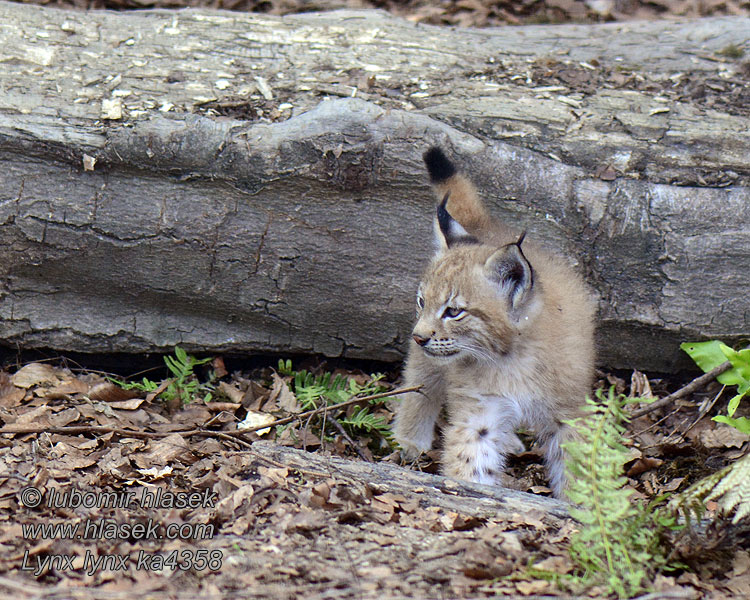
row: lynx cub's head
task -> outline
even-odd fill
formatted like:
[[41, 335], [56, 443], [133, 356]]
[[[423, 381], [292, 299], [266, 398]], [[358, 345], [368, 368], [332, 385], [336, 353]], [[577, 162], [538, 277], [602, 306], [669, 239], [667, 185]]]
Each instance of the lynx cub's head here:
[[473, 237], [447, 212], [448, 193], [437, 210], [436, 236], [439, 249], [420, 285], [417, 295], [417, 322], [413, 332], [413, 339], [429, 357], [444, 361], [471, 357], [481, 361], [494, 362], [510, 352], [523, 330], [532, 323], [539, 308], [539, 290], [534, 278], [534, 270], [522, 251], [523, 234], [517, 241], [498, 248], [483, 244]]

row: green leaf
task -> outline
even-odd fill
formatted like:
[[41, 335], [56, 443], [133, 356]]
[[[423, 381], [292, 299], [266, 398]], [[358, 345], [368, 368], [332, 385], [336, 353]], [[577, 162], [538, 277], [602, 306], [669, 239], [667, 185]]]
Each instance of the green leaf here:
[[729, 360], [733, 366], [733, 369], [729, 372], [735, 372], [745, 382], [750, 382], [750, 349], [746, 349], [741, 351], [736, 351], [724, 344], [720, 344], [720, 347], [727, 360]]
[[[679, 347], [688, 354], [705, 373], [716, 367], [726, 362], [729, 358], [723, 349], [727, 348], [730, 352], [734, 352], [732, 349], [717, 340], [695, 343], [683, 343]], [[716, 380], [725, 385], [738, 385], [744, 382], [745, 379], [733, 363], [733, 368], [718, 376]]]
[[724, 423], [733, 427], [738, 430], [743, 434], [750, 435], [750, 419], [743, 417], [736, 419], [722, 415], [711, 417], [713, 421]]
[[186, 351], [181, 348], [182, 347], [176, 346], [175, 347], [175, 355], [180, 363], [186, 364], [188, 361], [188, 357]]
[[733, 417], [739, 405], [740, 400], [744, 397], [747, 390], [745, 392], [735, 395], [729, 402], [727, 410], [728, 417]]

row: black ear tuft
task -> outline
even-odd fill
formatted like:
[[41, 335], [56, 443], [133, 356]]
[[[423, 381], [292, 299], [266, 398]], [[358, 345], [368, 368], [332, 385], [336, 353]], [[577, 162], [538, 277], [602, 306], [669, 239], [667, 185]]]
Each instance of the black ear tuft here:
[[450, 196], [450, 192], [447, 192], [437, 209], [437, 219], [440, 230], [447, 242], [450, 238], [451, 222], [453, 220], [447, 209], [447, 203]]
[[445, 181], [456, 174], [456, 169], [453, 163], [450, 161], [439, 147], [435, 146], [424, 152], [423, 159], [429, 172], [431, 183], [441, 183]]
[[519, 247], [519, 250], [527, 234], [527, 232], [525, 229], [521, 234], [517, 242], [515, 242], [515, 245]]

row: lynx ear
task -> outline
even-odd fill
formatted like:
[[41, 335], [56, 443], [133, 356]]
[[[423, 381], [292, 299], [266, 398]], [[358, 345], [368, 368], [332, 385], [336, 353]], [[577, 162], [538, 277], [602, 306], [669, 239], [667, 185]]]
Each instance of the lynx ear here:
[[521, 250], [521, 243], [525, 236], [525, 232], [516, 243], [510, 244], [498, 250], [489, 257], [485, 264], [485, 273], [489, 280], [498, 285], [500, 293], [508, 299], [511, 310], [516, 310], [526, 304], [533, 294], [534, 282], [533, 269]]
[[477, 239], [470, 235], [450, 214], [446, 208], [450, 193], [446, 193], [441, 203], [437, 208], [435, 226], [435, 236], [438, 253], [459, 243], [468, 243], [472, 244], [479, 243]]

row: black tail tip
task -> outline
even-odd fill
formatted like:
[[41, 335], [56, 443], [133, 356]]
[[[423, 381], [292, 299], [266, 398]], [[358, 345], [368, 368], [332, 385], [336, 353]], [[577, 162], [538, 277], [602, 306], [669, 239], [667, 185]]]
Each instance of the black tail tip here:
[[424, 153], [423, 158], [429, 173], [431, 182], [436, 183], [440, 183], [445, 181], [456, 174], [456, 168], [439, 147], [436, 146], [431, 148]]

